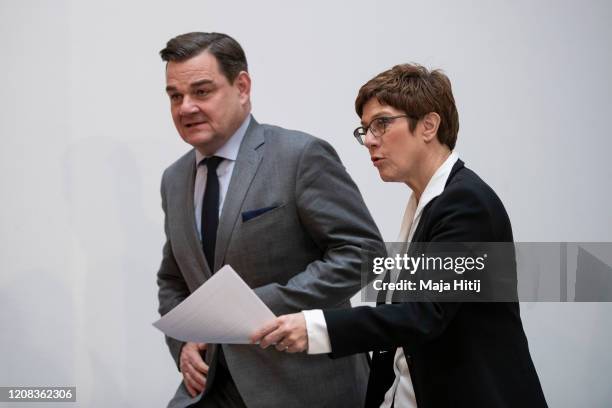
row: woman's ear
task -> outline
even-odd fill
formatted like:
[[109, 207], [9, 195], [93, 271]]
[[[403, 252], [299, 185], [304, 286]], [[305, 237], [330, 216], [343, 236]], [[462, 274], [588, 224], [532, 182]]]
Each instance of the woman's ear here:
[[422, 127], [422, 132], [424, 139], [427, 143], [433, 140], [437, 140], [437, 133], [440, 125], [441, 119], [440, 115], [435, 112], [430, 112], [423, 117], [420, 122]]

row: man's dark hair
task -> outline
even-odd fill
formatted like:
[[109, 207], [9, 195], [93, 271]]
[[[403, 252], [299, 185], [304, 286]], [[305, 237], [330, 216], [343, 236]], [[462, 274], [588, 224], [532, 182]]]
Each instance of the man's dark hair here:
[[361, 87], [355, 102], [356, 113], [361, 117], [364, 105], [372, 98], [376, 98], [380, 103], [391, 106], [404, 112], [408, 115], [409, 128], [411, 132], [415, 130], [417, 122], [430, 112], [436, 112], [441, 118], [437, 136], [440, 143], [445, 144], [452, 150], [455, 145], [459, 128], [459, 120], [450, 81], [446, 75], [440, 70], [429, 71], [425, 67], [415, 64], [401, 64], [394, 67], [377, 75]]
[[172, 61], [181, 62], [196, 56], [206, 51], [213, 55], [218, 61], [221, 72], [231, 84], [242, 70], [248, 72], [248, 66], [245, 54], [239, 43], [231, 37], [225, 34], [218, 33], [192, 32], [177, 36], [168, 41], [165, 48], [160, 51], [160, 55], [163, 61], [167, 62]]

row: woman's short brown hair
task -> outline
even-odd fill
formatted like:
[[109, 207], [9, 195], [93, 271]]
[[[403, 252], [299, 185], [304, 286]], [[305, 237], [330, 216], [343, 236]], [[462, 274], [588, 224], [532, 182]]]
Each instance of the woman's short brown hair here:
[[425, 67], [415, 64], [401, 64], [379, 74], [370, 80], [361, 87], [355, 102], [355, 108], [358, 115], [362, 116], [364, 106], [371, 98], [375, 98], [382, 104], [391, 106], [404, 112], [409, 116], [409, 127], [411, 131], [415, 130], [417, 122], [427, 114], [435, 111], [441, 118], [437, 136], [440, 143], [445, 144], [452, 150], [455, 145], [459, 128], [458, 114], [452, 92], [450, 80], [441, 70], [428, 71]]

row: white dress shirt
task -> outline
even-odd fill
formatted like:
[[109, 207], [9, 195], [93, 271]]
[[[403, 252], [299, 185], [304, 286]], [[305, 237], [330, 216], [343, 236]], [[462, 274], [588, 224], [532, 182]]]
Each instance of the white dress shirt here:
[[[250, 113], [242, 124], [230, 138], [214, 155], [225, 159], [219, 163], [216, 171], [219, 181], [219, 217], [221, 214], [225, 197], [227, 192], [240, 146], [245, 134], [251, 119]], [[195, 220], [196, 226], [200, 239], [202, 239], [201, 225], [202, 207], [203, 197], [205, 190], [207, 178], [207, 166], [198, 164], [206, 157], [196, 149], [196, 159], [195, 163], [196, 169], [196, 175], [194, 185], [194, 198]]]
[[[453, 152], [436, 171], [429, 181], [418, 202], [413, 193], [410, 197], [404, 215], [399, 235], [398, 242], [410, 242], [416, 230], [424, 208], [429, 202], [442, 193], [452, 169], [458, 159], [457, 153]], [[397, 347], [395, 354], [394, 363], [395, 381], [385, 395], [384, 401], [379, 408], [390, 408], [393, 404], [395, 408], [416, 408], [417, 406], [409, 369], [402, 347]], [[326, 324], [322, 310], [303, 311], [306, 322], [308, 337], [308, 354], [315, 354], [328, 353], [332, 351]], [[391, 280], [395, 283], [399, 274], [399, 270], [393, 270], [391, 274]], [[392, 292], [388, 290], [386, 302], [391, 303]]]

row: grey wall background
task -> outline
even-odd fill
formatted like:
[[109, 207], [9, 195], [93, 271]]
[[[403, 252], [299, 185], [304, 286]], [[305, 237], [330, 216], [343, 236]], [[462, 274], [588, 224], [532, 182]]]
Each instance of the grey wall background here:
[[[159, 187], [161, 171], [187, 149], [173, 129], [164, 89], [164, 67], [157, 53], [172, 35], [195, 30], [228, 32], [240, 41], [248, 54], [253, 82], [254, 115], [260, 121], [308, 131], [333, 143], [362, 192], [387, 241], [395, 238], [408, 193], [406, 186], [381, 183], [364, 150], [353, 141], [351, 133], [358, 121], [352, 106], [359, 85], [393, 64], [412, 61], [445, 69], [453, 83], [462, 122], [457, 150], [462, 158], [498, 191], [510, 214], [517, 241], [612, 241], [609, 119], [612, 115], [612, 45], [612, 3], [605, 1], [512, 1], [414, 2], [402, 1], [218, 2], [210, 1], [168, 2], [1, 0], [0, 5], [0, 138], [0, 174], [2, 197], [0, 201], [0, 385], [78, 385], [78, 407], [164, 406], [180, 380], [159, 333], [150, 324], [157, 316], [155, 275], [160, 259], [163, 239]], [[612, 304], [552, 304], [522, 304], [522, 316], [532, 352], [550, 407], [609, 407], [612, 403], [609, 373], [612, 368]]]

